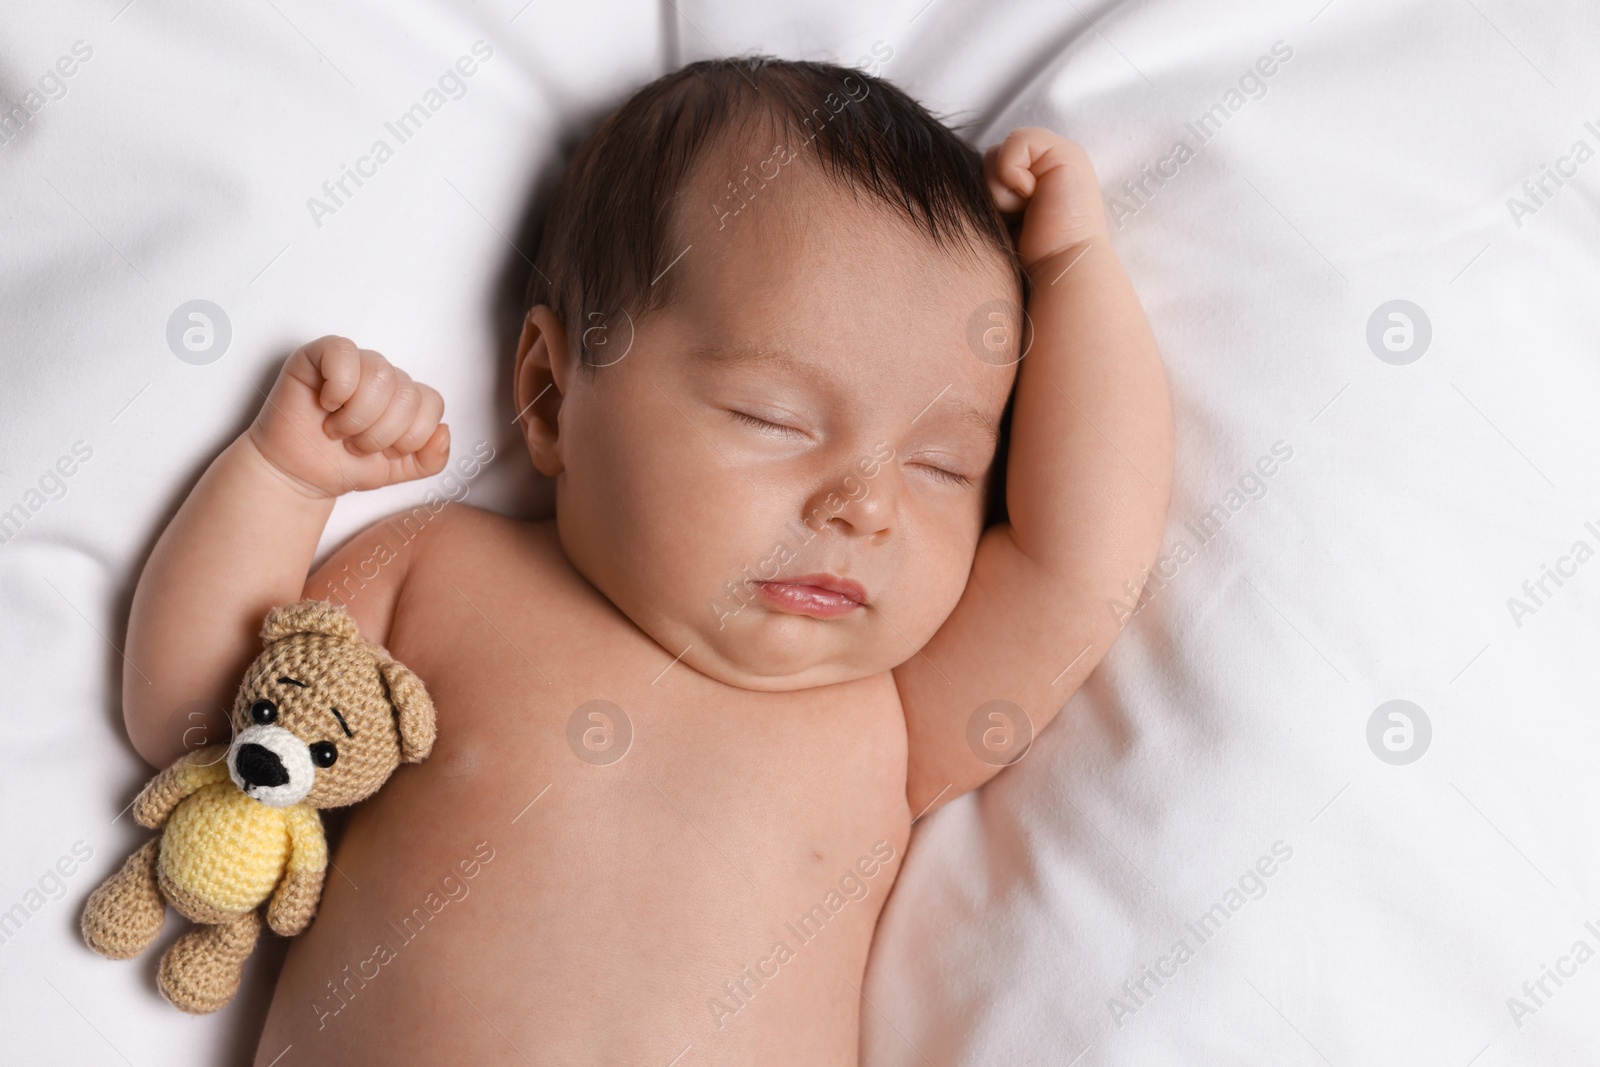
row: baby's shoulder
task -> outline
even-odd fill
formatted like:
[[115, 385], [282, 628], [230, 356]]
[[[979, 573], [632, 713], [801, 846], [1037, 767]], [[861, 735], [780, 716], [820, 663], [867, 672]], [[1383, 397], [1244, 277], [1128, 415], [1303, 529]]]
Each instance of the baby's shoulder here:
[[392, 517], [385, 522], [394, 536], [402, 540], [401, 549], [411, 551], [411, 567], [416, 575], [435, 570], [455, 571], [464, 566], [480, 565], [490, 567], [514, 565], [537, 567], [553, 563], [552, 554], [561, 555], [554, 519], [529, 522], [461, 503], [452, 503], [428, 514], [425, 521], [416, 518], [416, 511], [429, 512], [426, 506]]
[[520, 572], [534, 576], [560, 569], [565, 563], [552, 522], [523, 522], [458, 502], [423, 503], [375, 522], [346, 541], [307, 581], [304, 596], [335, 601], [347, 608], [367, 635], [387, 635], [397, 611], [433, 596], [450, 590], [450, 582], [458, 587], [509, 578]]

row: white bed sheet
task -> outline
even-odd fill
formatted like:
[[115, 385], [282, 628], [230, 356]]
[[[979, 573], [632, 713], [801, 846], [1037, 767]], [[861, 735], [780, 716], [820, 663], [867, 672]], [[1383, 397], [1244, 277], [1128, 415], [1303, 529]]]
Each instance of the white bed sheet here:
[[[1503, 1], [1246, 3], [778, 5], [607, 3], [563, 11], [506, 2], [216, 5], [119, 1], [0, 16], [0, 102], [44, 101], [0, 152], [0, 509], [29, 508], [25, 527], [0, 546], [0, 799], [10, 814], [0, 867], [0, 908], [28, 911], [0, 945], [1, 1062], [245, 1062], [265, 1007], [264, 956], [237, 1004], [206, 1020], [183, 1018], [158, 998], [145, 963], [110, 965], [81, 948], [74, 928], [83, 897], [143, 836], [119, 811], [148, 773], [119, 730], [120, 638], [136, 568], [191, 479], [251, 413], [274, 365], [294, 343], [330, 331], [358, 336], [442, 387], [459, 446], [489, 441], [501, 457], [469, 487], [471, 502], [510, 511], [527, 506], [489, 302], [537, 178], [600, 108], [677, 61], [754, 49], [850, 62], [888, 47], [883, 73], [987, 143], [1015, 124], [1045, 123], [1086, 144], [1121, 223], [1114, 236], [1160, 337], [1176, 394], [1179, 454], [1164, 581], [1082, 692], [1016, 767], [920, 823], [875, 941], [863, 1006], [865, 1064], [1554, 1063], [1600, 1049], [1600, 963], [1571, 960], [1575, 941], [1600, 949], [1595, 641], [1600, 562], [1575, 561], [1576, 541], [1600, 550], [1600, 488], [1591, 411], [1600, 386], [1596, 192], [1600, 135], [1596, 12], [1575, 2], [1530, 9]], [[480, 39], [494, 54], [346, 203], [316, 219], [306, 205]], [[228, 351], [206, 366], [179, 361], [165, 337], [172, 312], [195, 298], [220, 305], [232, 326]], [[1368, 719], [1396, 698], [1423, 708], [1433, 736], [1420, 760], [1395, 766], [1368, 747]], [[1368, 319], [1395, 299], [1421, 308], [1432, 340], [1412, 363], [1384, 362], [1368, 343]], [[340, 502], [324, 546], [428, 491], [419, 484]], [[1574, 572], [1532, 600], [1546, 565]], [[1170, 176], [1131, 195], [1145, 164]], [[1531, 192], [1548, 164], [1573, 175]], [[1210, 937], [1188, 928], [1219, 903]], [[1188, 128], [1218, 104], [1207, 138]]]

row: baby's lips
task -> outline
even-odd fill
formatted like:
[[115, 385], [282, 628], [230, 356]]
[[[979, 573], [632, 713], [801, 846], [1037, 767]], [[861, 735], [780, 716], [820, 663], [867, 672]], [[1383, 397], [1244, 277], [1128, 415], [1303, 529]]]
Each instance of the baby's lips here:
[[767, 581], [759, 584], [760, 594], [769, 604], [787, 613], [830, 619], [848, 615], [864, 607], [861, 602], [843, 593], [820, 586], [779, 581]]

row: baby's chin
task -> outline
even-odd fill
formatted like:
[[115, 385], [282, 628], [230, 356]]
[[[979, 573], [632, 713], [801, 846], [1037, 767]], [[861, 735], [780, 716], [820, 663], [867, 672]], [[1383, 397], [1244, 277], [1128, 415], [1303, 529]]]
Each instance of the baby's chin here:
[[825, 620], [749, 607], [736, 616], [726, 619], [720, 629], [712, 622], [687, 639], [692, 645], [682, 661], [702, 674], [729, 685], [754, 691], [777, 692], [800, 690], [856, 680], [889, 670], [895, 663], [876, 663], [871, 653], [876, 644], [867, 633], [871, 620], [854, 618]]

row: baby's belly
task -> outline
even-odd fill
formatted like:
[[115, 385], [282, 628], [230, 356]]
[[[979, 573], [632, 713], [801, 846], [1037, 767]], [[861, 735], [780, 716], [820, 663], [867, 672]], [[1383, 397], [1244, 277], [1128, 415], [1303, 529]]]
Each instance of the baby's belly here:
[[891, 682], [834, 687], [833, 704], [800, 716], [792, 699], [752, 695], [745, 709], [693, 702], [633, 713], [631, 746], [615, 763], [579, 757], [567, 741], [568, 700], [530, 701], [531, 710], [469, 708], [443, 694], [440, 741], [428, 764], [404, 770], [350, 821], [316, 921], [288, 958], [257, 1059], [265, 1064], [291, 1043], [300, 1062], [674, 1064], [855, 1064], [859, 990], [872, 931], [898, 868], [906, 837], [904, 732]]

